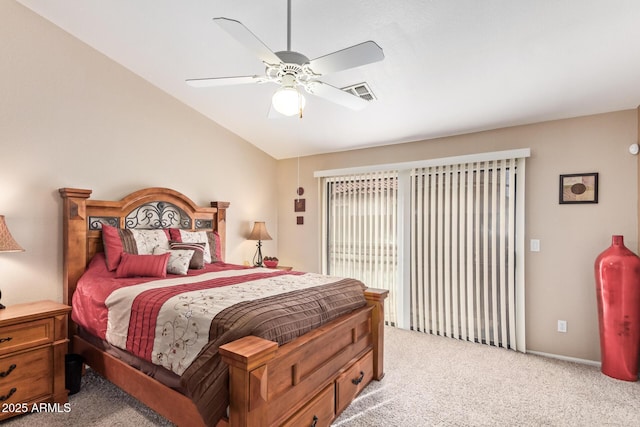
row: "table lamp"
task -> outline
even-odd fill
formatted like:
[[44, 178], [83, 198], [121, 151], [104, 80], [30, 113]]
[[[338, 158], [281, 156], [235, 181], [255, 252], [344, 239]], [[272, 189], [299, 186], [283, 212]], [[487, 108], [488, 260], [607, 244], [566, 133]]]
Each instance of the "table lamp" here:
[[253, 258], [254, 266], [258, 267], [262, 266], [263, 260], [261, 249], [261, 240], [272, 240], [272, 237], [268, 233], [264, 222], [256, 221], [254, 225], [248, 240], [258, 240], [256, 253]]
[[[5, 222], [4, 215], [0, 215], [0, 252], [23, 252], [24, 250], [14, 239], [11, 234]], [[4, 309], [6, 307], [0, 303], [0, 309]], [[1, 290], [0, 292], [0, 299], [1, 297]]]

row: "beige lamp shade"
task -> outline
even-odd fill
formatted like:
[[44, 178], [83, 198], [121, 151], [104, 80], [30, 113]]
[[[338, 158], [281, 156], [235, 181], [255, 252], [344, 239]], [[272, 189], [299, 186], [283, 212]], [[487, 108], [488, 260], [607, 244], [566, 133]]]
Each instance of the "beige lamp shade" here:
[[0, 215], [0, 252], [23, 252], [24, 250], [14, 239], [11, 234], [6, 224], [4, 215]]
[[259, 221], [255, 221], [254, 225], [248, 240], [272, 240], [272, 238], [267, 231], [266, 227], [265, 222]]

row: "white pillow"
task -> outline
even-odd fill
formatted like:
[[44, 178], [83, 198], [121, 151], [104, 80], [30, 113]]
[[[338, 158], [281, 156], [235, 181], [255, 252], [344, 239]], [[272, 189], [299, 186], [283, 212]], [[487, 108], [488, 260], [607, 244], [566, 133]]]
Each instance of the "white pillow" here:
[[146, 229], [142, 230], [130, 229], [131, 232], [136, 244], [138, 255], [150, 254], [154, 254], [154, 250], [156, 247], [160, 247], [164, 249], [169, 249], [169, 237], [165, 231], [161, 229], [157, 230], [148, 230]]
[[203, 255], [203, 259], [205, 263], [212, 263], [212, 259], [210, 246], [208, 242], [207, 231], [193, 231], [179, 230], [182, 243], [205, 243]]
[[181, 275], [186, 275], [188, 271], [191, 259], [195, 251], [194, 250], [178, 249], [174, 249], [172, 250], [163, 248], [158, 246], [153, 251], [153, 255], [160, 255], [168, 252], [170, 255], [167, 265], [167, 272], [172, 274]]

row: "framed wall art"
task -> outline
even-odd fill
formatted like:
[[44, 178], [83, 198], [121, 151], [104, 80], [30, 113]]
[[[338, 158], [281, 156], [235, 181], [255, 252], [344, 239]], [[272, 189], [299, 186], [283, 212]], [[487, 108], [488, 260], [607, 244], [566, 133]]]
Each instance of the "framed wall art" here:
[[581, 173], [577, 174], [568, 174], [560, 175], [559, 186], [559, 204], [566, 204], [598, 203], [598, 173]]
[[294, 211], [297, 212], [305, 212], [306, 206], [305, 199], [295, 199], [294, 202]]

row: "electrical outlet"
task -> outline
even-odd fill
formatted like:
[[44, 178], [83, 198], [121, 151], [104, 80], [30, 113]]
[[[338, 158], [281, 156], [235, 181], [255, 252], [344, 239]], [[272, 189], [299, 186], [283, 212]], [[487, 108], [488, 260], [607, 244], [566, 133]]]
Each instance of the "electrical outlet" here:
[[559, 332], [566, 333], [567, 331], [567, 321], [563, 320], [558, 320], [557, 325], [557, 331]]

